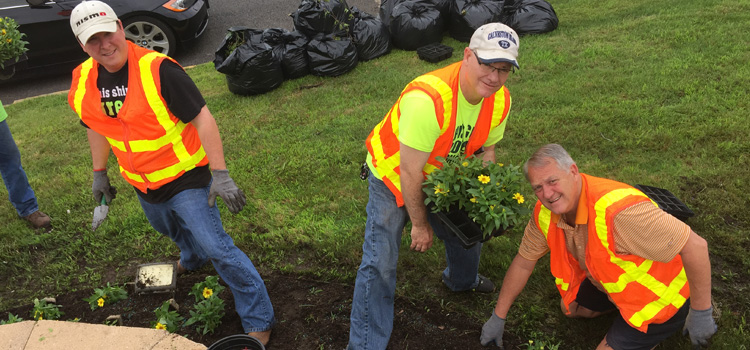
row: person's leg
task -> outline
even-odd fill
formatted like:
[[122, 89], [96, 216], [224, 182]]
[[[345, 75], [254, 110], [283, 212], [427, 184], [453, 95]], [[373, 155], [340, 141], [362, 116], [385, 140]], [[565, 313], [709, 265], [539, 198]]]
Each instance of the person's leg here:
[[646, 334], [632, 327], [618, 314], [604, 339], [596, 350], [648, 350], [652, 349], [665, 340], [682, 329], [689, 311], [690, 303], [688, 299], [674, 316], [665, 322], [660, 324], [649, 324]]
[[442, 275], [442, 279], [445, 285], [452, 291], [463, 291], [470, 290], [476, 287], [480, 283], [478, 272], [482, 243], [478, 243], [467, 249], [463, 247], [459, 238], [447, 231], [435, 213], [429, 213], [428, 218], [430, 224], [436, 236], [444, 242], [447, 266]]
[[[162, 209], [160, 215], [147, 215], [152, 223], [151, 216], [157, 216], [156, 220], [164, 227], [171, 229], [172, 233], [163, 233], [174, 239], [181, 249], [193, 249], [187, 253], [181, 252], [181, 260], [185, 267], [189, 269], [200, 267], [200, 263], [206, 259], [211, 261], [219, 275], [229, 287], [234, 296], [236, 310], [241, 319], [244, 330], [248, 333], [269, 331], [275, 322], [273, 309], [264, 283], [248, 256], [233, 244], [233, 240], [223, 229], [218, 208], [208, 206], [208, 195], [209, 187], [186, 190], [176, 195], [167, 202], [159, 206], [170, 207], [171, 215]], [[169, 224], [169, 216], [173, 218]]]
[[394, 313], [393, 308], [396, 280], [397, 261], [402, 232], [407, 219], [406, 209], [397, 207], [394, 196], [382, 181], [370, 176], [369, 181], [369, 198], [366, 210], [367, 214], [362, 261], [356, 277], [350, 320], [350, 329], [348, 349], [365, 350], [386, 349], [392, 330]]
[[19, 216], [26, 217], [39, 210], [34, 191], [30, 186], [25, 172], [21, 164], [21, 156], [8, 127], [6, 120], [0, 123], [0, 172], [8, 192], [10, 201], [16, 210]]
[[[208, 207], [208, 197], [209, 187], [198, 189], [184, 190], [168, 201], [183, 223], [184, 227], [191, 232], [193, 239], [211, 262], [219, 275], [229, 287], [234, 296], [236, 311], [240, 316], [245, 333], [269, 331], [275, 322], [273, 308], [264, 283], [249, 257], [234, 245], [232, 238], [224, 231], [217, 205], [213, 207]], [[189, 268], [189, 264], [184, 267]]]
[[[616, 306], [611, 302], [605, 293], [601, 291], [587, 278], [582, 282], [580, 287], [576, 296], [576, 300], [569, 306], [570, 310], [570, 314], [566, 314], [567, 317], [574, 318], [593, 318], [616, 310]], [[565, 306], [561, 300], [561, 308], [564, 314], [565, 312]]]
[[138, 196], [142, 208], [149, 222], [156, 231], [166, 236], [176, 243], [180, 251], [180, 256], [178, 272], [180, 267], [186, 270], [196, 270], [200, 268], [208, 262], [208, 258], [194, 238], [190, 231], [184, 228], [184, 225], [178, 215], [172, 209], [171, 205], [167, 203], [152, 204], [147, 202]]

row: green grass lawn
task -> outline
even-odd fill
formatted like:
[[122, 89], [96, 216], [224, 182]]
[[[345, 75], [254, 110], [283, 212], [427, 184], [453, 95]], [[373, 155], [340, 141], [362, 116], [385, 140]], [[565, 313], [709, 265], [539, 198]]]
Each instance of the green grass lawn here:
[[[742, 207], [748, 204], [750, 159], [749, 124], [750, 1], [686, 1], [552, 0], [561, 24], [557, 30], [543, 35], [521, 37], [520, 69], [506, 82], [514, 98], [505, 138], [498, 145], [498, 162], [520, 164], [543, 143], [563, 144], [586, 174], [669, 189], [697, 214], [687, 222], [710, 243], [715, 299], [722, 312], [712, 349], [747, 349], [750, 291], [750, 216]], [[285, 272], [352, 284], [360, 261], [367, 197], [366, 183], [358, 179], [359, 166], [365, 157], [364, 139], [392, 105], [407, 82], [419, 75], [460, 59], [464, 44], [447, 37], [442, 42], [455, 48], [453, 58], [435, 65], [418, 60], [416, 53], [397, 50], [386, 56], [359, 64], [354, 71], [336, 78], [305, 77], [287, 82], [271, 93], [250, 97], [235, 96], [227, 90], [225, 78], [208, 63], [189, 69], [219, 124], [231, 175], [248, 196], [248, 206], [236, 216], [221, 206], [225, 228], [262, 272]], [[104, 224], [94, 233], [89, 229], [95, 204], [91, 195], [91, 161], [85, 133], [63, 94], [34, 98], [8, 106], [8, 124], [21, 151], [23, 163], [43, 210], [54, 219], [52, 232], [33, 232], [17, 215], [7, 200], [0, 201], [0, 262], [0, 309], [31, 302], [33, 298], [129, 281], [135, 264], [176, 258], [178, 249], [149, 226], [133, 191], [114, 171], [109, 174], [120, 191]], [[508, 317], [507, 338], [522, 344], [531, 339], [563, 344], [560, 349], [593, 349], [602, 338], [610, 322], [569, 320], [560, 314], [558, 297], [548, 270], [548, 258], [542, 260]], [[445, 300], [445, 306], [481, 326], [494, 305], [496, 295], [456, 299], [447, 296], [438, 276], [445, 265], [442, 243], [423, 254], [409, 252], [408, 234], [403, 237], [397, 293], [418, 301], [422, 299]], [[516, 227], [511, 234], [485, 244], [480, 272], [499, 284], [517, 248], [524, 228]], [[688, 348], [689, 341], [677, 335], [659, 349]], [[534, 198], [527, 185], [524, 195], [530, 200]], [[112, 156], [109, 169], [117, 169]]]

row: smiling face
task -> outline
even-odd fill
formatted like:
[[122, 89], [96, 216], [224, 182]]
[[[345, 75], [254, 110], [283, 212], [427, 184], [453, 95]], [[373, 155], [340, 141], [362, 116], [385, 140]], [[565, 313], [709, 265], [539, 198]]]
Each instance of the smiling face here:
[[572, 164], [568, 169], [561, 169], [557, 162], [552, 158], [545, 158], [549, 161], [540, 166], [536, 167], [528, 166], [528, 178], [534, 192], [543, 205], [552, 212], [559, 215], [567, 214], [568, 217], [574, 218], [576, 213], [579, 198], [581, 191], [582, 180], [576, 164]]
[[127, 61], [128, 49], [122, 24], [118, 19], [118, 24], [117, 31], [113, 32], [99, 32], [91, 36], [85, 44], [80, 45], [86, 53], [100, 64], [109, 72], [115, 72], [122, 68]]
[[510, 62], [500, 62], [492, 63], [491, 67], [486, 65], [480, 64], [472, 50], [467, 47], [464, 52], [464, 57], [461, 69], [461, 75], [460, 80], [462, 93], [468, 102], [472, 104], [477, 104], [484, 98], [490, 97], [500, 89], [505, 83], [513, 66]]

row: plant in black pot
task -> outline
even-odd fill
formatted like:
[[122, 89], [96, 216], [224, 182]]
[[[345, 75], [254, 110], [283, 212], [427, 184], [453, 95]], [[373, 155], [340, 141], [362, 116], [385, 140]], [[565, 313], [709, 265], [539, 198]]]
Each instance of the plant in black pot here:
[[13, 76], [15, 72], [15, 66], [18, 62], [25, 61], [28, 42], [22, 40], [25, 35], [18, 30], [18, 24], [12, 18], [6, 17], [0, 17], [0, 79], [7, 79]]
[[425, 203], [438, 216], [448, 229], [457, 235], [466, 247], [502, 234], [512, 227], [523, 224], [531, 211], [520, 190], [524, 179], [519, 167], [509, 164], [485, 162], [481, 158], [471, 157], [456, 165], [445, 163], [445, 159], [437, 158], [445, 165], [427, 175], [423, 189], [427, 196]]

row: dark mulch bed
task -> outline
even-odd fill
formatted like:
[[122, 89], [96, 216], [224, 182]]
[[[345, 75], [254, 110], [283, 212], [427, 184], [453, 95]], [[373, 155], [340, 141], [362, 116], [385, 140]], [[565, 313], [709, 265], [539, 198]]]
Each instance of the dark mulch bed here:
[[[329, 283], [281, 274], [267, 274], [263, 276], [272, 301], [277, 320], [268, 349], [344, 349], [348, 343], [349, 323], [353, 286], [339, 283]], [[395, 302], [395, 321], [389, 349], [455, 349], [480, 348], [478, 340], [482, 325], [459, 314], [451, 314], [443, 310], [437, 302], [425, 301], [414, 302], [404, 298], [397, 298]], [[192, 286], [215, 272], [204, 270], [178, 277], [177, 290], [172, 293], [150, 294], [134, 294], [130, 290], [128, 299], [92, 311], [83, 299], [91, 295], [93, 290], [86, 290], [55, 296], [57, 304], [62, 305], [63, 320], [79, 318], [81, 322], [103, 324], [109, 315], [120, 314], [124, 326], [139, 327], [150, 327], [151, 322], [155, 320], [154, 309], [172, 297], [180, 306], [179, 312], [186, 320], [195, 302], [194, 297], [188, 294]], [[231, 293], [227, 288], [219, 296], [226, 301], [226, 313], [219, 328], [212, 334], [200, 335], [193, 326], [181, 328], [177, 333], [208, 346], [222, 338], [243, 332], [238, 315], [234, 311], [234, 304]], [[0, 319], [7, 319], [9, 312], [26, 320], [30, 319], [31, 304], [0, 312]]]

